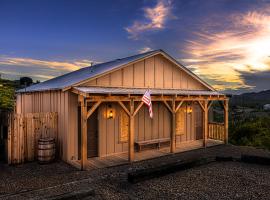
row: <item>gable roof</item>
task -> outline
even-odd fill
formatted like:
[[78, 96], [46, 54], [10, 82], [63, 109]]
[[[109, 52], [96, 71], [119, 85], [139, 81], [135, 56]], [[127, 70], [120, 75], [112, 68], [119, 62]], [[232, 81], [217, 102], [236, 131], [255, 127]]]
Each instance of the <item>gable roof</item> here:
[[132, 56], [114, 60], [107, 62], [102, 63], [80, 69], [54, 78], [40, 83], [35, 85], [30, 86], [24, 89], [17, 90], [18, 93], [29, 92], [41, 91], [54, 90], [60, 90], [65, 89], [78, 84], [84, 81], [107, 73], [125, 66], [131, 63], [150, 57], [156, 55], [161, 54], [181, 68], [181, 69], [207, 87], [210, 91], [216, 91], [212, 87], [201, 79], [196, 75], [173, 58], [163, 50], [159, 49], [159, 50], [150, 51], [145, 53], [139, 54]]

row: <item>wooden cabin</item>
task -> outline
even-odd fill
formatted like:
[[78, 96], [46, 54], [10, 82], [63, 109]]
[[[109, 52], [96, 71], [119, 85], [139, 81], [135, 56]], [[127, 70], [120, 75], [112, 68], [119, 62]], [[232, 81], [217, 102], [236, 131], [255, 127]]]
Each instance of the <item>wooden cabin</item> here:
[[[228, 140], [228, 98], [213, 88], [161, 49], [145, 53], [90, 66], [26, 88], [17, 92], [16, 113], [35, 113], [56, 112], [58, 116], [58, 127], [57, 136], [59, 157], [65, 161], [75, 166], [87, 169], [90, 165], [97, 166], [99, 161], [106, 165], [106, 157], [113, 164], [120, 160], [132, 162], [143, 158], [147, 159], [154, 155], [158, 156], [169, 153], [179, 152], [182, 148], [189, 149], [205, 147], [212, 141], [219, 141], [226, 144]], [[218, 124], [208, 122], [208, 111], [213, 101], [220, 101], [224, 111], [224, 123]], [[153, 118], [149, 117], [148, 108], [142, 101], [142, 96], [148, 88], [150, 90], [152, 102]]]

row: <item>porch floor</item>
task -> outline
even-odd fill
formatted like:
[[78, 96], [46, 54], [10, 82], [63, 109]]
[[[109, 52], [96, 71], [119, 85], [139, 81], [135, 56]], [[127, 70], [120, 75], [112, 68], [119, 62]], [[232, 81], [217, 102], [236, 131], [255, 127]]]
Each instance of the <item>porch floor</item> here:
[[[116, 154], [103, 157], [99, 157], [89, 158], [87, 161], [87, 170], [110, 167], [129, 163], [128, 160], [128, 152], [124, 152], [122, 153]], [[136, 162], [153, 158], [168, 155], [170, 154], [170, 147], [166, 147], [158, 149], [144, 150], [139, 152], [135, 152], [134, 155], [134, 161]], [[196, 141], [192, 141], [184, 142], [176, 144], [175, 154], [176, 153], [177, 153], [203, 148], [203, 140], [194, 140]], [[207, 141], [207, 147], [216, 146], [216, 145], [225, 144], [223, 143], [225, 142], [217, 140], [209, 139]], [[80, 166], [80, 161], [76, 161], [75, 166], [79, 168]]]

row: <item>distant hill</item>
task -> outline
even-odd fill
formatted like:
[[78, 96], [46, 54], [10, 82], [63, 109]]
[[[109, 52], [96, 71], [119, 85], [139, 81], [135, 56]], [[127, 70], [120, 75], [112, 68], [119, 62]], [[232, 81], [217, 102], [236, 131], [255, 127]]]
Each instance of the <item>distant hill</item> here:
[[256, 92], [258, 93], [253, 92], [249, 93], [244, 93], [240, 95], [233, 95], [230, 100], [230, 105], [233, 106], [254, 107], [252, 108], [261, 108], [266, 104], [270, 104], [270, 90], [264, 90], [266, 91]]

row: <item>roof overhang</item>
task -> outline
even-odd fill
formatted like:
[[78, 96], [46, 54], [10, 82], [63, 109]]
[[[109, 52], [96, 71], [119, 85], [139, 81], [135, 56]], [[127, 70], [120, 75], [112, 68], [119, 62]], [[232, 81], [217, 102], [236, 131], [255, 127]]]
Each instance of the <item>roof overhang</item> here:
[[[108, 87], [73, 87], [72, 90], [77, 93], [86, 95], [87, 94], [97, 94], [102, 95], [106, 94], [113, 95], [143, 95], [147, 89], [148, 88], [138, 88]], [[227, 96], [217, 91], [197, 90], [189, 90], [169, 89], [163, 89], [149, 88], [151, 95], [163, 95], [184, 96]]]

